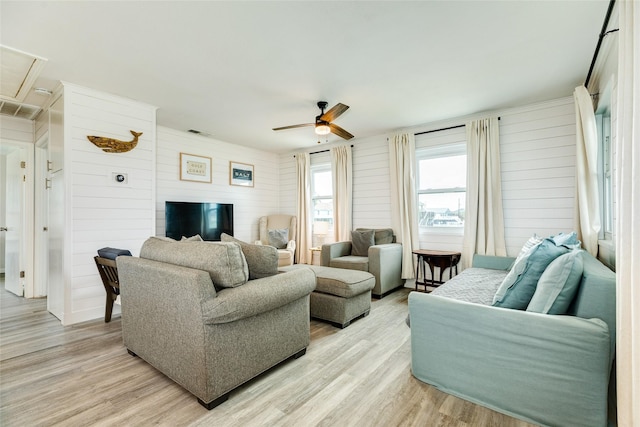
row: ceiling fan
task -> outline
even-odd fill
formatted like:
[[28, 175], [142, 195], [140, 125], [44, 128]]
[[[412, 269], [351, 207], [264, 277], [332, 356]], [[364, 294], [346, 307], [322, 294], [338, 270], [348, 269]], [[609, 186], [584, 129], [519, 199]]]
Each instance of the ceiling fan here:
[[328, 135], [330, 132], [343, 138], [344, 139], [348, 140], [354, 137], [353, 135], [342, 128], [332, 123], [331, 122], [345, 112], [350, 107], [344, 104], [339, 103], [334, 106], [325, 113], [325, 110], [328, 104], [326, 101], [319, 101], [317, 104], [321, 111], [320, 115], [316, 116], [315, 123], [309, 123], [273, 128], [274, 131], [303, 127], [314, 126], [315, 128], [315, 133], [319, 135]]

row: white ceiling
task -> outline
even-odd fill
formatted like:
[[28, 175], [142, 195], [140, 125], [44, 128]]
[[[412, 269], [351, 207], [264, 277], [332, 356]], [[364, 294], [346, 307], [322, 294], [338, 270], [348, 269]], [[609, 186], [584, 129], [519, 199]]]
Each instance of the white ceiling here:
[[[498, 1], [243, 1], [35, 2], [2, 0], [0, 4], [0, 43], [48, 59], [35, 87], [54, 88], [60, 80], [138, 100], [158, 107], [157, 124], [181, 130], [197, 129], [217, 139], [275, 152], [283, 152], [315, 146], [318, 138], [310, 127], [274, 132], [273, 127], [312, 122], [319, 112], [315, 102], [326, 99], [331, 107], [339, 101], [352, 107], [334, 122], [359, 138], [382, 134], [391, 130], [571, 95], [574, 88], [585, 81], [609, 0], [533, 1], [508, 0]], [[31, 93], [24, 102], [30, 104], [44, 104], [42, 96]], [[329, 143], [341, 140], [330, 134]]]

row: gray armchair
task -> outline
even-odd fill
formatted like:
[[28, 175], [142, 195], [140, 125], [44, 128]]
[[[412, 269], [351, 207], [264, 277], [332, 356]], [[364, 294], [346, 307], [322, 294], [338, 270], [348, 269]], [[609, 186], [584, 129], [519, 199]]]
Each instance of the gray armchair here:
[[366, 271], [374, 275], [376, 282], [372, 292], [373, 297], [381, 298], [392, 291], [404, 285], [404, 281], [401, 277], [402, 263], [402, 243], [396, 243], [396, 238], [391, 229], [364, 229], [360, 228], [352, 232], [353, 240], [328, 244], [323, 244], [321, 252], [321, 265], [330, 267]]
[[[316, 286], [315, 274], [308, 267], [277, 274], [275, 248], [265, 247], [263, 252], [273, 251], [272, 256], [247, 251], [246, 256], [240, 244], [233, 242], [173, 242], [152, 237], [145, 242], [138, 257], [119, 256], [117, 262], [122, 300], [122, 335], [124, 344], [130, 354], [138, 356], [196, 396], [202, 405], [210, 409], [225, 401], [234, 389], [284, 360], [303, 355], [310, 341], [309, 296]], [[272, 259], [273, 275], [251, 280], [246, 279], [264, 271], [261, 264]]]

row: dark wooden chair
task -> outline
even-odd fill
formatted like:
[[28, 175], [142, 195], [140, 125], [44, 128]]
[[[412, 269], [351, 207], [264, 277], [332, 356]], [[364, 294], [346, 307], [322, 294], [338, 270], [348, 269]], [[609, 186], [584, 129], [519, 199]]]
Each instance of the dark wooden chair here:
[[110, 322], [114, 303], [120, 293], [116, 261], [111, 259], [95, 256], [94, 259], [104, 286], [106, 291], [105, 323]]

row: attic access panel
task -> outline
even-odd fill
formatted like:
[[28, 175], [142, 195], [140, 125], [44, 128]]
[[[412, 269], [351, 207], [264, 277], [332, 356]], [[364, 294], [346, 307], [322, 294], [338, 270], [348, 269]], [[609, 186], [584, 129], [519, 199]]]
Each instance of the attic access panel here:
[[11, 48], [0, 45], [0, 96], [6, 99], [21, 102], [25, 99], [46, 63], [46, 59]]

